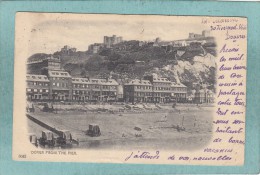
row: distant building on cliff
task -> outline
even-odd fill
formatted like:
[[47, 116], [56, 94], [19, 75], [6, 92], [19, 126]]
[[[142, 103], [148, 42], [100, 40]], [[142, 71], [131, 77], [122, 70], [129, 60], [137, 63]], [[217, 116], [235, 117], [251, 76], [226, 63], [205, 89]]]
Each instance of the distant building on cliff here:
[[198, 39], [208, 37], [210, 37], [210, 31], [206, 30], [204, 30], [203, 29], [202, 34], [189, 33], [189, 37], [187, 38], [192, 39]]
[[66, 54], [69, 55], [72, 53], [76, 52], [76, 48], [73, 48], [67, 45], [65, 45], [62, 49], [61, 47], [61, 52]]
[[174, 48], [175, 47], [184, 47], [188, 46], [188, 44], [186, 40], [177, 40], [172, 42], [174, 43], [172, 44]]
[[104, 36], [104, 45], [106, 48], [110, 48], [114, 45], [119, 43], [123, 41], [123, 38], [120, 36], [118, 36], [114, 35], [110, 37], [108, 36]]
[[95, 43], [90, 45], [89, 44], [88, 51], [91, 52], [93, 54], [97, 53], [101, 50], [100, 49], [104, 47], [104, 44], [100, 43]]

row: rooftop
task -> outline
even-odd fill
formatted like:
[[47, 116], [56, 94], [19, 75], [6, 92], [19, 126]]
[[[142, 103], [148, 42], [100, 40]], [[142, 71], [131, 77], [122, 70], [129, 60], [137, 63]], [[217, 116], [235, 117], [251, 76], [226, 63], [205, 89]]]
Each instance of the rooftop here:
[[39, 75], [31, 74], [27, 74], [26, 76], [26, 80], [29, 81], [38, 81], [45, 82], [49, 82], [48, 77], [44, 75]]
[[132, 80], [129, 82], [124, 85], [145, 85], [152, 86], [150, 81], [148, 80], [132, 79], [134, 80]]
[[72, 78], [72, 83], [88, 84], [92, 84], [107, 85], [118, 85], [117, 81], [113, 79], [99, 79], [83, 78]]
[[172, 82], [171, 87], [186, 87], [188, 86], [182, 85], [184, 84]]
[[71, 77], [69, 73], [64, 71], [52, 71], [54, 70], [48, 72], [48, 73], [50, 77], [55, 77], [70, 78]]
[[167, 78], [153, 78], [153, 82], [165, 82], [170, 83], [170, 80]]

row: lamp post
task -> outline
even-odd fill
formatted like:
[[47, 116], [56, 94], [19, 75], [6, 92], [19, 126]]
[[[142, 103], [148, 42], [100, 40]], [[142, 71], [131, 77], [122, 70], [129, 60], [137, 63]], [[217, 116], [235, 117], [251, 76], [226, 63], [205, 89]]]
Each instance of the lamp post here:
[[[53, 104], [54, 104], [56, 96], [57, 96], [57, 92], [53, 93], [52, 92], [52, 96]], [[57, 107], [56, 109], [56, 114], [57, 112]], [[53, 105], [52, 104], [52, 106], [53, 106]]]

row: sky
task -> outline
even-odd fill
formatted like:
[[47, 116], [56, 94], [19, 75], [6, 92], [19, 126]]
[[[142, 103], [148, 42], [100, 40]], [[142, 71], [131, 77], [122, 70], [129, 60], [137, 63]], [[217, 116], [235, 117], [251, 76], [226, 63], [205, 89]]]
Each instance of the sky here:
[[189, 32], [201, 34], [202, 30], [209, 29], [201, 23], [201, 17], [168, 16], [148, 15], [103, 15], [75, 14], [53, 13], [30, 13], [23, 18], [23, 20], [29, 20], [24, 25], [25, 32], [27, 32], [28, 48], [29, 55], [36, 53], [47, 53], [49, 54], [59, 50], [65, 45], [77, 48], [78, 51], [85, 51], [88, 49], [88, 45], [95, 43], [103, 43], [103, 36], [111, 36], [113, 35], [122, 36], [124, 40], [134, 40], [151, 41], [158, 37], [162, 40], [169, 41], [188, 38]]

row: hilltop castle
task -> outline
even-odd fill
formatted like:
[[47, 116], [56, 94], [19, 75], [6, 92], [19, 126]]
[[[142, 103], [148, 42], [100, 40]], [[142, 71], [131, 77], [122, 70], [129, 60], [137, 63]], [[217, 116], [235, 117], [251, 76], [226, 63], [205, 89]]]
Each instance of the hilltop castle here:
[[197, 39], [201, 38], [210, 37], [210, 31], [206, 30], [204, 30], [203, 29], [202, 34], [189, 33], [189, 37], [187, 38], [192, 39]]
[[107, 48], [111, 48], [111, 46], [119, 43], [123, 41], [123, 38], [120, 36], [116, 37], [118, 36], [114, 35], [110, 37], [108, 36], [104, 36], [104, 46]]

